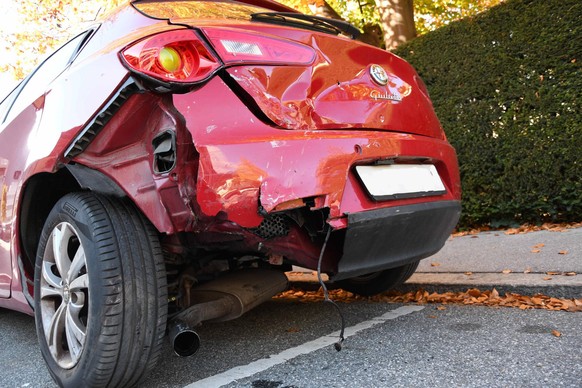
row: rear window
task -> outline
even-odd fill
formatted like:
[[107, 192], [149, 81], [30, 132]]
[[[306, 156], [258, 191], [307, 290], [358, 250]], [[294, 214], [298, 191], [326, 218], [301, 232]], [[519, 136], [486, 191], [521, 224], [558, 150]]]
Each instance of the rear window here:
[[138, 10], [150, 17], [161, 19], [225, 19], [246, 21], [250, 19], [251, 14], [259, 12], [269, 12], [273, 10], [236, 2], [215, 0], [207, 1], [192, 1], [184, 0], [182, 1], [152, 2], [138, 2], [133, 4]]

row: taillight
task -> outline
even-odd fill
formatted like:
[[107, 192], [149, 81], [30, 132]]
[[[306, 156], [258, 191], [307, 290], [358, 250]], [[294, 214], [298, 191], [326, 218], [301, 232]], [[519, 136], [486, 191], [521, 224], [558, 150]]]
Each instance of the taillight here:
[[203, 28], [204, 33], [210, 41], [218, 54], [225, 64], [255, 63], [268, 64], [309, 65], [315, 60], [315, 52], [311, 47], [298, 43], [283, 39], [247, 32], [243, 32], [234, 29], [212, 28]]
[[209, 50], [195, 31], [186, 29], [169, 31], [147, 37], [125, 48], [120, 55], [124, 63], [133, 71], [165, 82], [184, 83], [194, 83], [206, 80], [222, 65], [221, 60], [226, 65], [231, 65], [251, 63], [285, 65], [308, 65], [314, 62], [316, 53], [311, 47], [284, 39], [231, 29], [217, 28], [204, 28], [203, 31], [210, 42], [219, 58]]
[[160, 33], [143, 39], [124, 49], [121, 53], [121, 57], [133, 71], [167, 82], [193, 83], [205, 80], [221, 65], [218, 59], [214, 57], [201, 41], [194, 31], [185, 29]]

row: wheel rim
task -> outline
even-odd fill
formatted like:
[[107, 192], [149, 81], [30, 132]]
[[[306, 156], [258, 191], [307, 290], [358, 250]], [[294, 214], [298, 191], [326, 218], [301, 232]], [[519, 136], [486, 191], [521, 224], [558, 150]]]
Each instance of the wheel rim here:
[[88, 287], [89, 283], [86, 265], [85, 251], [73, 226], [66, 221], [57, 225], [52, 231], [43, 254], [42, 271], [40, 282], [40, 305], [43, 329], [46, 341], [51, 354], [60, 367], [70, 369], [76, 365], [83, 351], [86, 336], [88, 317]]

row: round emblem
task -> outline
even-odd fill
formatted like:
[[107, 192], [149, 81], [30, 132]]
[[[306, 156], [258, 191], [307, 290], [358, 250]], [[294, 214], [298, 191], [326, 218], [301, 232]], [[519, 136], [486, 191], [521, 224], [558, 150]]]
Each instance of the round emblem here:
[[370, 67], [369, 72], [371, 77], [373, 81], [382, 86], [386, 85], [388, 82], [388, 75], [384, 69], [379, 65], [375, 64], [374, 64]]

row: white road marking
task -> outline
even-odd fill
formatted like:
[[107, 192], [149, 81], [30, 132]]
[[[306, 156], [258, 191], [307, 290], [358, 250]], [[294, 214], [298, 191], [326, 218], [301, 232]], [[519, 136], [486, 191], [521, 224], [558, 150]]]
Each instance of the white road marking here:
[[[339, 341], [339, 331], [337, 331], [290, 349], [285, 350], [278, 354], [249, 363], [251, 364], [236, 367], [219, 374], [198, 381], [188, 385], [183, 388], [195, 388], [220, 387], [234, 382], [240, 379], [246, 378], [275, 366], [286, 362], [301, 355], [307, 354], [331, 345]], [[388, 312], [382, 315], [360, 323], [345, 329], [344, 337], [347, 338], [352, 336], [363, 330], [369, 329], [374, 326], [399, 317], [423, 310], [424, 306], [404, 306]]]

